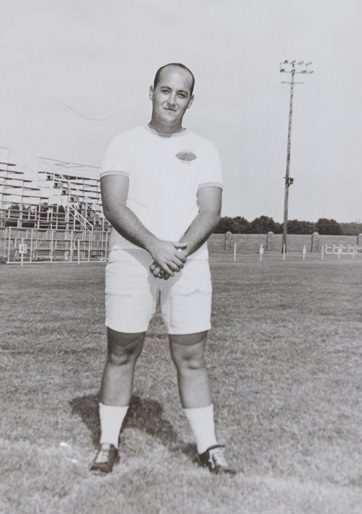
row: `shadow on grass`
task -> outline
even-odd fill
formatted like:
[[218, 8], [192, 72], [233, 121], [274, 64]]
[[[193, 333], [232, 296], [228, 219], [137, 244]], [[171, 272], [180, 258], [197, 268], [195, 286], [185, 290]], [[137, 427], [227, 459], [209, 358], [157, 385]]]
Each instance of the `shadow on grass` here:
[[[189, 444], [185, 445], [179, 438], [171, 423], [163, 417], [163, 410], [160, 404], [154, 400], [133, 395], [122, 430], [126, 428], [136, 428], [156, 438], [171, 451], [180, 451], [188, 456], [194, 455], [194, 446]], [[75, 398], [69, 402], [73, 415], [78, 415], [91, 433], [93, 445], [97, 447], [100, 436], [100, 428], [98, 411], [99, 399], [97, 395], [86, 395], [86, 396]]]

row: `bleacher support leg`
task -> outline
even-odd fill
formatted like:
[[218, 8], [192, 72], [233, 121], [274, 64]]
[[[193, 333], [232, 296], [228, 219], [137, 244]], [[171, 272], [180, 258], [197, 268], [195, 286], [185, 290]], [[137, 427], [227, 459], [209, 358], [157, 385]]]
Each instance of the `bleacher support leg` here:
[[50, 246], [50, 262], [53, 262], [53, 237], [54, 237], [53, 233], [53, 229], [51, 229], [51, 233]]
[[73, 244], [73, 231], [70, 231], [70, 262], [74, 261], [73, 260], [73, 253], [74, 249]]
[[32, 262], [33, 250], [33, 229], [34, 228], [30, 229], [30, 251], [29, 260], [30, 264]]
[[6, 252], [8, 232], [8, 227], [5, 227], [4, 236], [4, 245], [3, 256], [5, 259], [7, 254]]
[[9, 234], [8, 241], [7, 258], [7, 263], [10, 263], [10, 254], [11, 238], [11, 227], [9, 227]]
[[92, 237], [90, 237], [94, 234], [92, 232], [89, 236], [88, 247], [88, 262], [90, 262], [91, 251], [92, 241]]

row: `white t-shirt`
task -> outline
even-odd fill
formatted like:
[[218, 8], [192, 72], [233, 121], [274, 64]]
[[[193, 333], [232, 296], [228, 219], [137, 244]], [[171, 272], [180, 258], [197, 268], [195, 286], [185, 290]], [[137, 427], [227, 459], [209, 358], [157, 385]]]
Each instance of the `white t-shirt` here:
[[[129, 177], [129, 188], [127, 200], [127, 207], [132, 210], [146, 228], [161, 240], [179, 241], [198, 213], [197, 198], [198, 189], [205, 186], [213, 186], [222, 188], [222, 170], [219, 156], [215, 146], [206, 139], [187, 130], [167, 136], [161, 136], [148, 126], [140, 126], [115, 136], [108, 147], [102, 165], [101, 177], [108, 175], [124, 175]], [[140, 249], [120, 235], [116, 230], [112, 229], [110, 244], [112, 248]], [[205, 242], [190, 258], [208, 258], [207, 246]]]

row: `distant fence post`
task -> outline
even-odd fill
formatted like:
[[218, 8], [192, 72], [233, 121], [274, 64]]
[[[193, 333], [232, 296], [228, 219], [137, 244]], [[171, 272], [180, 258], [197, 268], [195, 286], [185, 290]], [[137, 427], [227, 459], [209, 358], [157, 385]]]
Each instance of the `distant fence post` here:
[[225, 234], [224, 249], [225, 250], [227, 250], [229, 246], [229, 244], [232, 240], [232, 233], [229, 231], [228, 230]]
[[311, 236], [311, 252], [317, 252], [319, 248], [319, 234], [318, 232], [314, 232]]
[[266, 240], [265, 251], [272, 250], [273, 248], [273, 238], [274, 234], [273, 231], [269, 231], [266, 236]]
[[260, 262], [262, 261], [264, 253], [264, 248], [262, 244], [260, 244], [259, 253], [259, 258]]

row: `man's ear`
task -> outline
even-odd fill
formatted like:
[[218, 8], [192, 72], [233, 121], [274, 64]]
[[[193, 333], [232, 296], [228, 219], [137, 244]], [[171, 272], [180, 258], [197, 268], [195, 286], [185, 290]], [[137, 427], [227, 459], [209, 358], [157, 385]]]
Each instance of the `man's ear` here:
[[149, 89], [149, 97], [151, 101], [153, 100], [154, 90], [154, 88], [152, 84]]
[[190, 108], [192, 104], [194, 99], [194, 95], [192, 95], [189, 101], [187, 108]]

